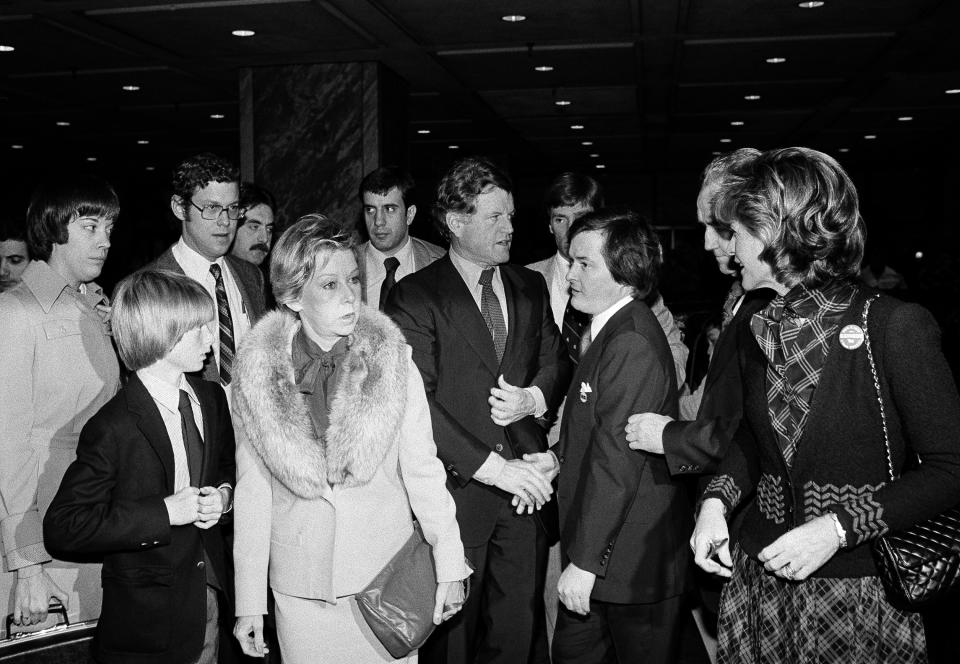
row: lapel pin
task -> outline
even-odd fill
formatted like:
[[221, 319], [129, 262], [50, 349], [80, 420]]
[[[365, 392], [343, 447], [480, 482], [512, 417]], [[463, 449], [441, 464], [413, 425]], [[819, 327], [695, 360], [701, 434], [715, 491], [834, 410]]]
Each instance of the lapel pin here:
[[842, 347], [848, 350], [857, 350], [864, 342], [865, 336], [863, 329], [859, 325], [851, 324], [844, 327], [839, 334], [839, 341]]
[[588, 399], [588, 394], [592, 393], [592, 390], [588, 382], [582, 382], [581, 384], [579, 396], [582, 403], [586, 403]]

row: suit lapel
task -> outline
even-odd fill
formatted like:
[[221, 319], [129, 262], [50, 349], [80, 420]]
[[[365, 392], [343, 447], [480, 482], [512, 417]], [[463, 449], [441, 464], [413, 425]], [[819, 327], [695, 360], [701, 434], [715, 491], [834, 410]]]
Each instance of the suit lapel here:
[[173, 494], [175, 471], [172, 444], [167, 433], [166, 428], [157, 406], [147, 390], [137, 375], [133, 373], [130, 377], [126, 389], [127, 406], [130, 412], [137, 417], [137, 424], [138, 428], [159, 458], [165, 474], [165, 483], [168, 491]]
[[524, 324], [531, 318], [532, 301], [523, 283], [508, 266], [503, 265], [499, 268], [504, 287], [508, 316], [508, 334], [501, 366], [509, 364], [509, 360], [517, 351], [520, 339], [523, 335]]
[[438, 286], [438, 294], [442, 303], [442, 311], [451, 326], [456, 329], [474, 351], [482, 360], [492, 374], [496, 375], [498, 368], [495, 350], [492, 339], [477, 305], [467, 286], [447, 255], [440, 259], [440, 278]]
[[214, 404], [201, 384], [203, 381], [193, 376], [186, 376], [187, 380], [193, 389], [199, 403], [203, 419], [203, 451], [200, 477], [197, 484], [202, 487], [206, 482], [208, 471], [214, 462], [210, 457], [212, 451], [215, 446], [209, 443], [213, 441], [216, 434], [214, 430]]
[[253, 285], [246, 280], [243, 272], [236, 267], [236, 261], [243, 260], [235, 258], [228, 253], [224, 258], [241, 295], [242, 306], [245, 311], [237, 312], [231, 312], [232, 315], [246, 315], [249, 325], [252, 325], [255, 318], [253, 308], [253, 304], [255, 300], [253, 296]]

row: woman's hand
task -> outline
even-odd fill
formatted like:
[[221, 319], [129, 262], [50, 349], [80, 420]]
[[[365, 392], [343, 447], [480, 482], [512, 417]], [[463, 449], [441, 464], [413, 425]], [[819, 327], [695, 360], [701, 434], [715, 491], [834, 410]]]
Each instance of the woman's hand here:
[[724, 505], [719, 499], [711, 498], [704, 501], [701, 507], [694, 531], [690, 541], [690, 545], [695, 557], [694, 562], [705, 571], [727, 578], [731, 576], [732, 560], [729, 548], [729, 532], [724, 513]]
[[437, 585], [433, 623], [439, 625], [450, 618], [461, 610], [465, 601], [464, 586], [463, 581], [454, 581], [450, 582], [441, 582]]
[[782, 578], [801, 582], [822, 567], [839, 549], [839, 540], [833, 518], [828, 514], [816, 518], [787, 532], [762, 550], [759, 554], [759, 559], [767, 570]]
[[268, 647], [265, 645], [263, 635], [263, 615], [253, 615], [251, 616], [242, 616], [238, 617], [233, 631], [234, 636], [238, 640], [245, 655], [249, 656], [263, 658], [269, 651]]

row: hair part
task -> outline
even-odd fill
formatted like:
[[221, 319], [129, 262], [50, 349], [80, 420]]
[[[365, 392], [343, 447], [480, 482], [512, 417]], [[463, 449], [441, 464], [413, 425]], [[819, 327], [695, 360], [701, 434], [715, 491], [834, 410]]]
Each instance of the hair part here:
[[119, 200], [112, 186], [96, 176], [82, 175], [66, 178], [56, 178], [41, 183], [34, 191], [27, 210], [26, 231], [28, 250], [34, 260], [49, 260], [54, 244], [66, 244], [69, 237], [67, 224], [80, 217], [92, 217], [116, 220], [120, 210]]
[[742, 182], [722, 192], [717, 201], [716, 214], [722, 223], [731, 224], [736, 220], [765, 246], [759, 258], [771, 266], [774, 278], [788, 288], [802, 283], [805, 287], [818, 287], [835, 278], [852, 278], [858, 273], [863, 256], [866, 237], [865, 227], [860, 213], [856, 187], [839, 163], [827, 154], [803, 146], [766, 151], [744, 168]]
[[487, 158], [475, 156], [461, 159], [455, 162], [443, 177], [438, 185], [434, 207], [434, 216], [437, 229], [445, 240], [450, 241], [450, 233], [446, 218], [449, 213], [468, 215], [476, 212], [476, 198], [493, 186], [512, 193], [513, 185], [508, 175]]
[[329, 217], [321, 213], [312, 213], [303, 216], [285, 230], [273, 248], [270, 264], [270, 279], [276, 303], [286, 306], [299, 300], [305, 287], [317, 269], [324, 265], [332, 252], [339, 249], [355, 250], [359, 245], [358, 235], [352, 226], [338, 219]]
[[544, 197], [544, 204], [548, 212], [555, 208], [580, 205], [587, 206], [594, 210], [604, 207], [604, 196], [602, 187], [597, 180], [588, 175], [574, 172], [564, 172], [555, 178], [548, 187]]
[[217, 155], [208, 152], [199, 154], [188, 158], [181, 162], [173, 171], [172, 184], [172, 193], [185, 201], [190, 200], [197, 190], [202, 189], [211, 183], [230, 183], [239, 182], [239, 170], [233, 163]]
[[603, 238], [602, 253], [606, 266], [614, 280], [619, 284], [630, 286], [636, 299], [643, 299], [655, 291], [658, 283], [663, 260], [662, 246], [656, 233], [651, 224], [637, 212], [624, 208], [609, 208], [592, 211], [575, 220], [568, 233], [571, 244], [577, 235], [591, 231], [600, 233]]
[[136, 371], [149, 366], [169, 355], [186, 332], [214, 321], [216, 314], [215, 305], [208, 292], [199, 283], [184, 275], [168, 270], [144, 270], [125, 277], [116, 288], [112, 304], [111, 317], [112, 333], [122, 360], [130, 371]]
[[359, 187], [359, 195], [362, 201], [363, 195], [368, 192], [379, 195], [385, 195], [394, 188], [398, 189], [405, 208], [413, 204], [413, 200], [415, 189], [415, 180], [408, 172], [395, 166], [385, 166], [376, 169], [367, 174], [362, 180]]

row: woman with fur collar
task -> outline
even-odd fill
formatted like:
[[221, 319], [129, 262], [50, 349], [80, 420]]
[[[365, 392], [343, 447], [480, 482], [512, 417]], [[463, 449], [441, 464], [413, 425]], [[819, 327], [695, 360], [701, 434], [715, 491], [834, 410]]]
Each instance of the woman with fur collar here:
[[438, 583], [434, 621], [437, 625], [457, 612], [464, 601], [462, 582], [468, 575], [453, 502], [445, 486], [446, 472], [438, 459], [422, 381], [401, 332], [384, 314], [361, 304], [359, 273], [354, 253], [355, 239], [340, 222], [312, 213], [288, 228], [275, 247], [271, 261], [271, 281], [280, 310], [267, 315], [247, 334], [235, 360], [234, 412], [237, 441], [237, 482], [235, 494], [236, 635], [247, 655], [262, 657], [268, 582], [275, 598], [279, 646], [285, 663], [394, 661], [365, 624], [357, 609], [354, 595], [366, 586], [412, 535], [411, 508], [433, 550]]

